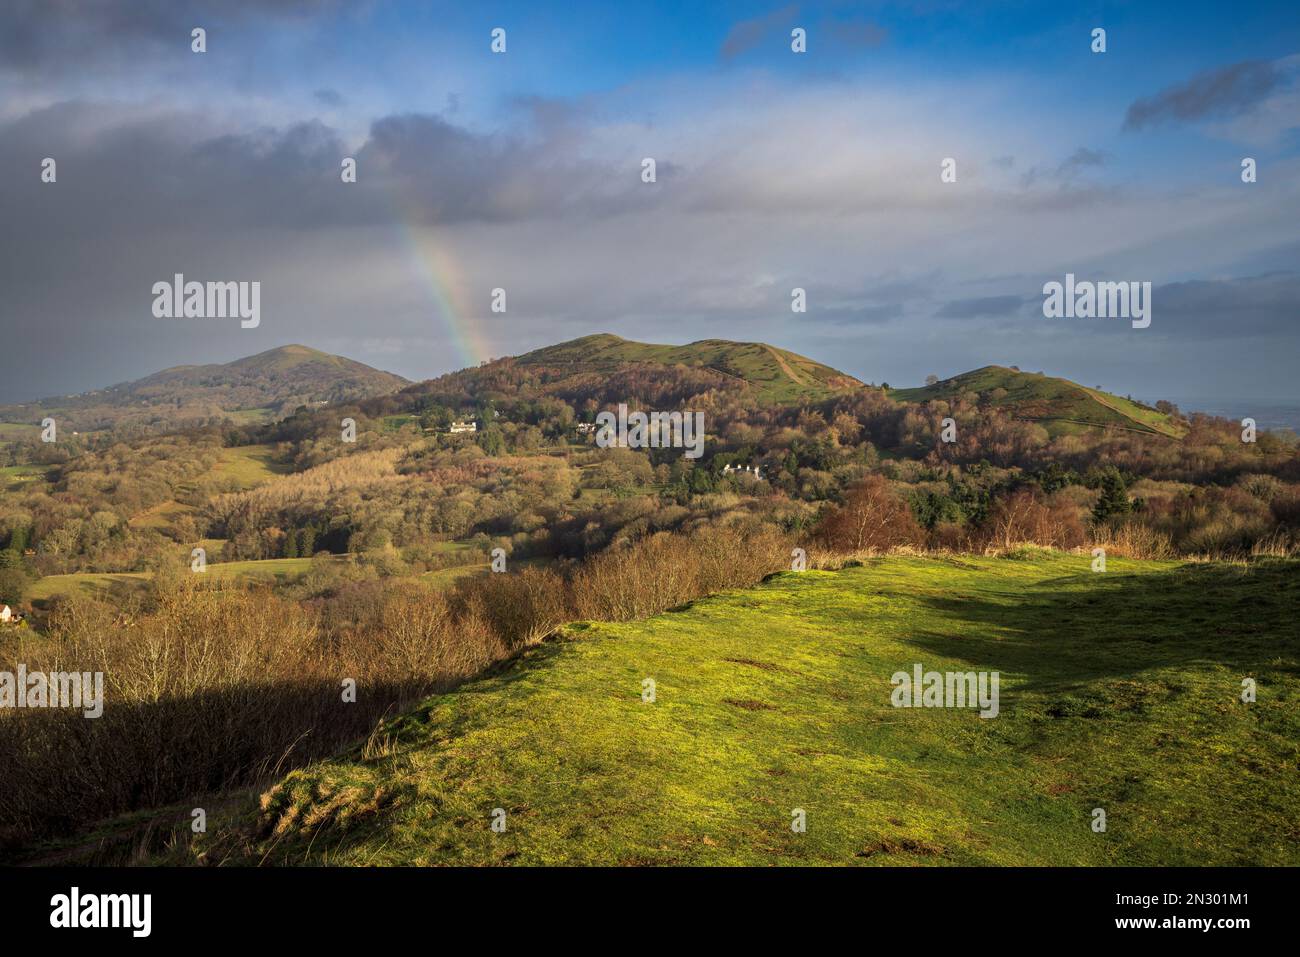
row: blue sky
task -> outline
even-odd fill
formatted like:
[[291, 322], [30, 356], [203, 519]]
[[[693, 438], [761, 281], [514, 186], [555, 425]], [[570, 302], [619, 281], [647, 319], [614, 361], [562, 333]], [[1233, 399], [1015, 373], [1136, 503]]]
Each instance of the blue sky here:
[[[93, 2], [16, 0], [0, 10], [0, 284], [11, 373], [0, 386], [0, 402], [95, 388], [180, 363], [223, 361], [298, 340], [416, 378], [595, 331], [673, 343], [708, 337], [769, 340], [875, 382], [906, 384], [991, 363], [1014, 364], [1137, 395], [1296, 397], [1300, 280], [1300, 17], [1295, 4], [1126, 3], [458, 4], [276, 0]], [[208, 321], [160, 323], [149, 312], [151, 283], [181, 271], [194, 278], [262, 281], [264, 320], [255, 331]], [[1152, 282], [1153, 325], [1043, 319], [1041, 285], [1068, 272], [1096, 280]], [[341, 157], [358, 158], [358, 183], [338, 182]], [[58, 158], [57, 184], [39, 182], [40, 159]], [[790, 313], [792, 287], [808, 289], [808, 313]], [[208, 53], [191, 53], [189, 30], [208, 29]], [[494, 287], [510, 293], [505, 316], [487, 308]], [[940, 184], [939, 162], [956, 158], [958, 182]], [[1239, 162], [1256, 159], [1259, 182], [1242, 184]], [[658, 183], [639, 181], [644, 156], [658, 162]], [[790, 52], [792, 28], [807, 30], [808, 53]], [[507, 30], [507, 54], [490, 52], [492, 28]], [[1092, 28], [1107, 30], [1105, 54], [1090, 51]]]

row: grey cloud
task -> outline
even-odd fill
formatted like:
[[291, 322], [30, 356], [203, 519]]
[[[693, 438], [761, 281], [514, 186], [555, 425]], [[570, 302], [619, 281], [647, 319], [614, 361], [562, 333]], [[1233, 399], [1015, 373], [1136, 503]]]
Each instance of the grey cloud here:
[[[772, 38], [787, 40], [789, 30], [798, 24], [794, 21], [800, 12], [800, 6], [793, 4], [761, 16], [737, 22], [733, 25], [724, 39], [721, 49], [722, 58], [729, 60], [758, 47]], [[815, 28], [809, 30], [809, 42], [843, 50], [858, 50], [879, 47], [888, 37], [888, 31], [876, 23], [864, 20], [825, 18], [818, 21]]]
[[1101, 151], [1091, 150], [1081, 146], [1058, 166], [1058, 174], [1069, 175], [1080, 169], [1087, 167], [1099, 167], [1104, 165], [1106, 161], [1106, 154]]
[[[27, 222], [37, 234], [61, 235], [70, 230], [123, 234], [187, 222], [214, 228], [280, 227], [298, 229], [391, 222], [396, 208], [407, 222], [514, 221], [545, 216], [599, 216], [647, 207], [664, 194], [640, 183], [640, 154], [619, 165], [582, 159], [565, 132], [556, 129], [532, 139], [477, 134], [429, 114], [400, 114], [374, 121], [366, 142], [353, 153], [358, 163], [358, 183], [342, 185], [339, 166], [347, 151], [337, 130], [315, 120], [284, 127], [209, 134], [205, 115], [178, 112], [148, 113], [76, 101], [45, 108], [0, 127], [0, 163], [7, 169], [32, 171], [0, 180], [0, 203], [12, 222]], [[48, 155], [59, 163], [59, 182], [52, 187], [39, 181], [39, 160]], [[682, 174], [680, 166], [661, 160], [657, 172], [662, 183]]]
[[313, 95], [316, 100], [326, 106], [332, 108], [337, 108], [342, 106], [346, 102], [341, 93], [333, 89], [326, 88], [316, 90]]
[[997, 317], [1016, 312], [1028, 301], [1023, 297], [1012, 295], [1002, 295], [954, 300], [946, 303], [934, 314], [939, 318], [955, 318], [959, 319]]
[[1196, 280], [1162, 285], [1155, 288], [1152, 294], [1153, 319], [1151, 329], [1178, 339], [1229, 339], [1261, 336], [1295, 340], [1300, 337], [1300, 273], [1286, 271], [1247, 277], [1218, 280]]
[[886, 323], [901, 316], [904, 311], [904, 304], [900, 302], [863, 305], [836, 305], [816, 309], [814, 318], [836, 324], [847, 325], [867, 324], [872, 325]]
[[[1105, 152], [1080, 146], [1054, 169], [1032, 166], [1019, 176], [1019, 186], [1025, 190], [1031, 189], [1045, 177], [1054, 177], [1060, 191], [1068, 191], [1076, 200], [1083, 198], [1077, 184], [1072, 182], [1077, 174], [1083, 169], [1104, 166], [1109, 159]], [[1001, 165], [1008, 170], [1014, 165], [1014, 158], [1008, 158], [1012, 161]]]
[[820, 22], [819, 33], [824, 34], [830, 41], [832, 45], [854, 49], [872, 48], [882, 45], [888, 37], [888, 31], [875, 23], [858, 20], [838, 20], [831, 19]]
[[[450, 124], [440, 117], [424, 114], [407, 114], [383, 118], [372, 125], [369, 139], [357, 158], [387, 188], [399, 190], [410, 213], [430, 222], [465, 220], [506, 221], [546, 215], [597, 214], [633, 209], [653, 201], [654, 191], [641, 189], [639, 157], [629, 157], [626, 169], [575, 157], [571, 150], [544, 140], [536, 143], [498, 136], [482, 136]], [[658, 163], [658, 179], [675, 175], [679, 168], [668, 162]]]
[[1124, 123], [1124, 130], [1137, 130], [1164, 122], [1182, 122], [1237, 115], [1249, 111], [1281, 84], [1281, 73], [1272, 61], [1250, 60], [1198, 73], [1186, 82], [1169, 87], [1153, 95], [1136, 100], [1129, 106]]
[[190, 30], [199, 25], [211, 30], [220, 24], [241, 27], [268, 19], [289, 20], [317, 15], [339, 8], [338, 0], [224, 0], [220, 5], [189, 0], [8, 0], [0, 5], [0, 70], [17, 70], [26, 74], [83, 75], [88, 66], [110, 62], [134, 62], [144, 55], [153, 58], [190, 56]]
[[798, 14], [800, 8], [796, 5], [790, 5], [762, 16], [740, 21], [733, 25], [722, 42], [721, 53], [724, 59], [731, 59], [757, 47], [770, 35], [786, 26], [792, 18]]

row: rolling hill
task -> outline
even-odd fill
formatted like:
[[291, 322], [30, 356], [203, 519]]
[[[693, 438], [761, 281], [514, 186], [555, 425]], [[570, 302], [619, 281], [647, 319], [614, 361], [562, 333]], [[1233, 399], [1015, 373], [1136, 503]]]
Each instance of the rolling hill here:
[[410, 384], [404, 378], [351, 360], [299, 345], [288, 345], [224, 364], [192, 365], [169, 368], [141, 379], [90, 392], [0, 408], [0, 422], [35, 423], [50, 414], [65, 428], [85, 431], [128, 426], [158, 431], [220, 419], [246, 422], [277, 418], [303, 405], [351, 401], [394, 392]]
[[1186, 431], [1177, 421], [1153, 408], [1116, 395], [1083, 386], [1069, 380], [998, 366], [987, 366], [924, 387], [891, 390], [890, 396], [901, 401], [918, 402], [951, 398], [964, 393], [975, 393], [991, 406], [1006, 410], [1015, 417], [1040, 422], [1053, 434], [1076, 432], [1089, 427], [1105, 428], [1111, 426], [1126, 430], [1178, 437]]
[[543, 366], [592, 373], [610, 372], [631, 366], [682, 366], [709, 370], [750, 385], [760, 401], [787, 403], [814, 401], [862, 387], [863, 383], [851, 376], [798, 354], [763, 343], [736, 342], [718, 339], [703, 340], [680, 346], [640, 343], [606, 333], [588, 336], [536, 350], [516, 358], [515, 363], [524, 366]]
[[[520, 369], [534, 369], [545, 374], [548, 389], [563, 395], [566, 383], [574, 385], [596, 378], [625, 374], [630, 370], [649, 371], [682, 367], [713, 373], [720, 384], [735, 383], [749, 389], [757, 403], [792, 404], [817, 403], [866, 387], [859, 379], [796, 353], [767, 344], [710, 339], [677, 346], [635, 342], [610, 334], [595, 334], [539, 349], [510, 360]], [[1127, 430], [1176, 437], [1184, 433], [1182, 424], [1157, 410], [1125, 398], [1059, 378], [991, 365], [922, 388], [890, 390], [889, 395], [897, 401], [916, 402], [951, 398], [964, 393], [977, 393], [982, 402], [1005, 410], [1014, 417], [1040, 422], [1054, 435], [1111, 426]], [[474, 379], [478, 369], [456, 374]]]
[[[640, 622], [574, 624], [504, 668], [385, 722], [356, 750], [289, 774], [259, 798], [247, 793], [218, 826], [190, 841], [187, 812], [169, 862], [355, 865], [520, 864], [1190, 865], [1297, 864], [1300, 779], [1292, 774], [1299, 728], [1296, 630], [1288, 626], [1300, 584], [1293, 562], [1243, 567], [1115, 560], [1105, 575], [1090, 573], [1088, 556], [1032, 551], [1014, 558], [889, 556], [836, 572], [783, 573], [756, 589], [730, 592]], [[987, 720], [968, 707], [893, 707], [891, 676], [919, 664], [932, 671], [996, 671], [1001, 675], [998, 715]], [[1259, 681], [1258, 702], [1239, 698], [1245, 674]], [[806, 834], [791, 830], [794, 808], [806, 811]], [[1091, 827], [1098, 806], [1108, 815], [1104, 833]], [[496, 807], [506, 813], [504, 832], [490, 828]], [[642, 699], [647, 676], [655, 680], [654, 701]]]

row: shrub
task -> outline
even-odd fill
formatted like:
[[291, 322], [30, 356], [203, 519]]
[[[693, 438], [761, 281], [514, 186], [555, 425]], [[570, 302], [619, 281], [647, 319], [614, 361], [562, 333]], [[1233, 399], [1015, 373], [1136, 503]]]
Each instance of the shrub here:
[[1067, 498], [1055, 496], [1045, 497], [1034, 487], [1018, 490], [996, 501], [982, 528], [985, 546], [1008, 549], [1020, 544], [1030, 544], [1065, 549], [1076, 547], [1086, 541], [1087, 535], [1076, 508]]
[[830, 509], [815, 532], [814, 538], [830, 550], [839, 552], [884, 551], [894, 547], [918, 544], [923, 540], [923, 534], [909, 507], [891, 488], [887, 480], [878, 475], [869, 475], [846, 495], [843, 503]]

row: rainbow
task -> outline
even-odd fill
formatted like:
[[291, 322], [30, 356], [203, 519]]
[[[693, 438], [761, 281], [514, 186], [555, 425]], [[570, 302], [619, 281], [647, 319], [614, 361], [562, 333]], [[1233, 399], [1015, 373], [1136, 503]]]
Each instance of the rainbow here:
[[489, 342], [482, 335], [475, 320], [468, 317], [487, 310], [487, 290], [483, 291], [483, 304], [479, 308], [469, 305], [470, 301], [460, 277], [461, 271], [447, 243], [440, 241], [435, 228], [416, 226], [403, 222], [404, 244], [414, 273], [425, 288], [434, 304], [438, 322], [453, 352], [456, 363], [453, 368], [473, 367], [491, 355]]
[[425, 207], [416, 197], [404, 197], [397, 178], [389, 178], [382, 192], [391, 220], [397, 227], [401, 244], [405, 250], [412, 272], [427, 291], [435, 307], [436, 322], [446, 339], [452, 354], [435, 356], [451, 370], [474, 366], [491, 355], [490, 345], [471, 316], [484, 314], [488, 307], [488, 291], [484, 290], [478, 303], [468, 294], [462, 279], [463, 273], [445, 240], [439, 238], [438, 226], [416, 224], [411, 212]]

